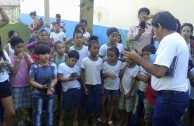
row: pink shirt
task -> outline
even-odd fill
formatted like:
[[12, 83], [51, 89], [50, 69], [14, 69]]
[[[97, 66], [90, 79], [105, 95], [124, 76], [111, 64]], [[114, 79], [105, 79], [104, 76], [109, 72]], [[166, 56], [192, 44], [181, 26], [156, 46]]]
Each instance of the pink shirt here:
[[[153, 30], [152, 32], [153, 27], [149, 25], [147, 25], [145, 29], [145, 32], [135, 41], [133, 41], [135, 49], [137, 49], [137, 51], [140, 55], [142, 52], [143, 47], [144, 47], [149, 44], [151, 44], [151, 42], [153, 35]], [[128, 34], [128, 38], [130, 39], [134, 37], [138, 34], [139, 28], [139, 26], [133, 26], [129, 29]]]
[[[23, 57], [20, 62], [18, 71], [16, 75], [12, 75], [11, 79], [11, 83], [12, 87], [20, 87], [29, 86], [30, 84], [28, 83], [29, 75], [29, 69], [31, 68], [29, 68], [27, 63], [24, 57]], [[14, 67], [17, 57], [14, 53], [10, 58], [11, 60], [11, 65]], [[32, 63], [33, 61], [29, 55], [28, 56], [28, 60]]]

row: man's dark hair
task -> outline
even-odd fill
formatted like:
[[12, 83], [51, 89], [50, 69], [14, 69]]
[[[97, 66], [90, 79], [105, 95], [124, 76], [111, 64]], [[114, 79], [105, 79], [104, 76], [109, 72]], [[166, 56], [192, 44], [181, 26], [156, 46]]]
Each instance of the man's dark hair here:
[[143, 12], [144, 12], [148, 15], [150, 15], [150, 10], [148, 8], [144, 7], [143, 7], [139, 9], [138, 14], [139, 15]]
[[152, 25], [155, 27], [159, 27], [159, 23], [163, 28], [167, 28], [165, 29], [172, 31], [176, 31], [176, 20], [174, 16], [169, 12], [167, 11], [163, 11], [165, 12], [159, 12], [156, 14], [154, 16], [152, 20]]

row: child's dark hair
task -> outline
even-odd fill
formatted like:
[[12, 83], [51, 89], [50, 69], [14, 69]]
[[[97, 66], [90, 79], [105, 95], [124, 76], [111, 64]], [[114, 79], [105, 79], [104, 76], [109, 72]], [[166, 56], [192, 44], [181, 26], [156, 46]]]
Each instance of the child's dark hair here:
[[107, 32], [107, 36], [109, 36], [113, 33], [119, 33], [117, 28], [113, 27], [112, 27], [108, 29]]
[[58, 25], [60, 26], [60, 23], [56, 22], [55, 23], [54, 21], [53, 26]]
[[148, 51], [146, 52], [151, 52], [151, 54], [155, 54], [156, 50], [154, 46], [150, 44], [146, 46], [142, 49], [142, 52]]
[[141, 8], [140, 8], [138, 12], [138, 16], [143, 12], [144, 12], [148, 15], [150, 15], [150, 10], [148, 8], [144, 7], [143, 7]]
[[34, 28], [33, 29], [33, 33], [35, 31], [39, 31], [41, 29], [37, 27], [36, 27]]
[[39, 30], [39, 34], [38, 32], [39, 36], [42, 32], [46, 32], [48, 35], [48, 32], [44, 29]]
[[36, 11], [32, 12], [31, 11], [29, 15], [32, 16], [36, 16]]
[[83, 19], [81, 19], [79, 23], [85, 23], [87, 26], [87, 20]]
[[[184, 29], [182, 28], [186, 26], [190, 27], [192, 35], [193, 33], [193, 25], [190, 23], [184, 23], [181, 27], [181, 29]], [[194, 39], [194, 35], [193, 37], [191, 34], [190, 39]]]
[[110, 51], [115, 53], [118, 58], [120, 54], [119, 51], [119, 49], [115, 46], [113, 46], [107, 49], [107, 53]]
[[61, 18], [61, 15], [60, 14], [56, 14], [57, 19], [58, 18]]
[[82, 27], [83, 31], [84, 34], [85, 32], [85, 30], [82, 24], [80, 23], [78, 23], [75, 27], [74, 32], [79, 30], [77, 29], [80, 27]]
[[71, 50], [70, 52], [69, 50], [68, 57], [69, 58], [74, 58], [78, 60], [79, 60], [79, 53], [77, 51], [73, 50]]
[[121, 34], [118, 34], [119, 37], [120, 35], [120, 41], [118, 41], [118, 43], [122, 43], [122, 39]]
[[13, 33], [17, 33], [19, 36], [19, 33], [18, 32], [14, 30], [10, 30], [8, 33], [8, 37], [9, 39], [15, 34]]
[[11, 46], [13, 47], [18, 44], [20, 43], [24, 43], [23, 39], [21, 37], [17, 36], [18, 37], [13, 37], [10, 41]]
[[1, 35], [0, 38], [0, 59], [3, 59], [4, 61], [8, 61], [7, 60], [4, 54], [4, 51], [2, 47]]
[[75, 36], [75, 34], [82, 34], [83, 37], [83, 33], [80, 31], [75, 31], [73, 35], [73, 39]]
[[57, 41], [57, 43], [56, 41], [54, 45], [55, 51], [58, 44], [62, 44], [64, 43], [60, 41]]
[[176, 24], [178, 25], [176, 32], [177, 30], [177, 33], [181, 34], [181, 25], [179, 20], [178, 19], [174, 19], [176, 20]]
[[89, 40], [88, 49], [92, 49], [91, 48], [93, 44], [99, 44], [97, 40], [91, 40], [90, 42]]
[[90, 36], [88, 41], [94, 40], [98, 41], [99, 38], [97, 37], [99, 36], [93, 35], [91, 36]]
[[35, 52], [34, 50], [35, 54], [39, 55], [40, 54], [49, 54], [50, 53], [50, 49], [48, 45], [44, 44], [38, 44], [35, 48]]

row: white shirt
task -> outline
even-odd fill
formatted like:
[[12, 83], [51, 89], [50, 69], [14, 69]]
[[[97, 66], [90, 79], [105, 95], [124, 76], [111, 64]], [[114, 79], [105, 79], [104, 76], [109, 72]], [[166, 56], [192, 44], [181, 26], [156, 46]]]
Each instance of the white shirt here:
[[[61, 63], [58, 68], [58, 74], [62, 74], [64, 78], [68, 78], [70, 77], [72, 73], [77, 73], [79, 77], [80, 75], [80, 68], [78, 66], [74, 65], [74, 67], [70, 67], [65, 64], [67, 63]], [[81, 87], [79, 81], [75, 79], [76, 80], [65, 82], [61, 82], [63, 90], [63, 92], [65, 92], [69, 89], [76, 88], [80, 89]]]
[[[3, 82], [9, 79], [9, 75], [8, 72], [10, 71], [5, 70], [1, 72], [0, 73], [0, 82]], [[3, 49], [3, 51], [4, 55], [10, 65], [11, 61], [6, 51]], [[3, 60], [3, 58], [0, 59]]]
[[7, 53], [9, 53], [9, 57], [14, 54], [14, 50], [12, 48], [10, 43], [8, 43], [8, 48], [9, 52]]
[[78, 52], [79, 54], [79, 59], [76, 64], [78, 67], [81, 67], [81, 63], [83, 59], [84, 58], [88, 56], [89, 56], [89, 54], [88, 47], [84, 45], [83, 45], [82, 49], [78, 50], [75, 49], [75, 46], [71, 46], [69, 50], [69, 51], [74, 50]]
[[103, 60], [100, 58], [99, 57], [97, 61], [94, 61], [89, 58], [90, 57], [85, 57], [82, 61], [81, 68], [85, 70], [85, 76], [86, 84], [90, 85], [94, 85], [101, 84], [101, 73], [103, 64]]
[[83, 34], [84, 38], [88, 39], [90, 37], [90, 33], [88, 32], [86, 32]]
[[177, 33], [172, 33], [172, 34], [165, 36], [161, 41], [159, 45], [158, 49], [156, 53], [156, 59], [154, 63], [155, 64], [168, 67], [169, 68], [172, 62], [174, 57], [177, 56], [178, 58], [176, 67], [174, 75], [174, 77], [170, 77], [164, 76], [160, 78], [156, 78], [155, 76], [152, 76], [152, 82], [151, 84], [154, 90], [158, 91], [163, 90], [167, 90], [184, 91], [184, 92], [188, 91], [188, 87], [187, 74], [188, 69], [189, 51], [187, 45], [183, 37]]
[[119, 74], [119, 73], [122, 68], [122, 62], [118, 60], [116, 64], [116, 65], [113, 66], [109, 64], [108, 63], [107, 61], [103, 63], [103, 71], [101, 72], [106, 73], [110, 73], [116, 75], [116, 77], [117, 78], [113, 79], [109, 77], [104, 79], [104, 88], [110, 90], [118, 90], [119, 88], [120, 81]]
[[[103, 44], [100, 48], [99, 53], [100, 56], [102, 56], [104, 61], [106, 61], [107, 57], [107, 49], [110, 48], [107, 44]], [[121, 58], [121, 55], [124, 54], [124, 48], [122, 44], [118, 43], [117, 42], [117, 47], [119, 51], [120, 55], [119, 54], [119, 58]]]
[[[124, 91], [125, 96], [129, 91], [131, 87], [130, 88], [132, 81], [132, 79], [135, 78], [139, 71], [139, 66], [137, 65], [133, 67], [134, 68], [129, 67], [125, 69], [121, 82], [122, 82], [122, 84]], [[126, 61], [123, 65], [122, 69], [123, 69], [126, 63]], [[132, 97], [134, 94], [134, 89], [131, 95]]]
[[64, 38], [66, 38], [66, 34], [63, 32], [61, 32], [57, 33], [53, 32], [50, 34], [50, 38], [52, 38], [54, 43], [53, 42], [53, 46], [55, 42], [60, 41], [60, 42], [64, 42]]
[[[139, 81], [139, 89], [138, 87], [139, 90], [144, 92], [146, 87], [147, 87], [148, 84], [142, 81]], [[140, 73], [141, 75], [145, 75], [148, 74], [146, 70], [144, 70], [140, 65]]]

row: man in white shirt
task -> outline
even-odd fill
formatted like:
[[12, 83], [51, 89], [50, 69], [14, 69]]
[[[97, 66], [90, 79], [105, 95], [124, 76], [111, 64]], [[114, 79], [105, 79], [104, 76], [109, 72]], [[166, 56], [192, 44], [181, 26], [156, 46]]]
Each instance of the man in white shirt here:
[[[151, 84], [153, 89], [156, 90], [157, 94], [154, 111], [153, 115], [152, 126], [175, 126], [179, 125], [181, 118], [185, 111], [189, 101], [188, 85], [187, 76], [188, 67], [189, 53], [185, 40], [176, 32], [176, 22], [174, 17], [171, 13], [164, 11], [166, 12], [160, 12], [156, 14], [153, 18], [152, 22], [154, 35], [160, 42], [158, 49], [156, 53], [156, 59], [154, 64], [149, 63], [134, 52], [125, 52], [124, 56], [136, 62], [141, 65], [144, 69], [152, 75]], [[172, 67], [173, 61], [174, 58], [174, 64]]]

